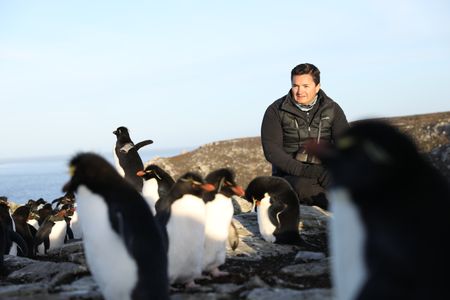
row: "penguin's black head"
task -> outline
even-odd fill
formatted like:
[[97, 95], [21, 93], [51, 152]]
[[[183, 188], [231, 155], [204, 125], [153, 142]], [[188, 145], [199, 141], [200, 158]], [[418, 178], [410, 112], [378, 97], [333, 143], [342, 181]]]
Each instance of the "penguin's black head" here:
[[358, 190], [365, 190], [370, 191], [382, 186], [394, 186], [400, 182], [411, 179], [419, 173], [424, 164], [424, 159], [420, 156], [414, 143], [408, 136], [402, 133], [396, 128], [382, 121], [370, 120], [355, 122], [334, 144], [323, 147], [319, 145], [307, 148], [309, 152], [318, 156], [329, 169], [332, 174], [334, 185], [345, 187], [353, 191]]
[[111, 165], [102, 157], [93, 153], [83, 153], [75, 156], [70, 162], [69, 173], [70, 171], [71, 179], [64, 185], [63, 190], [65, 192], [74, 193], [80, 185], [86, 185], [91, 191], [98, 192], [101, 190], [108, 190], [108, 186], [121, 183], [120, 182], [121, 177]]
[[149, 180], [153, 178], [154, 178], [159, 181], [161, 181], [165, 172], [158, 166], [154, 164], [150, 164], [145, 167], [145, 169], [137, 172], [137, 175], [141, 177], [145, 180]]
[[29, 219], [30, 212], [30, 207], [26, 205], [23, 205], [19, 207], [14, 211], [13, 215], [15, 219], [19, 219], [25, 222]]
[[127, 128], [123, 126], [118, 127], [114, 132], [113, 130], [113, 134], [114, 134], [118, 137], [122, 135], [129, 135], [129, 132]]
[[187, 172], [178, 179], [173, 188], [177, 190], [179, 194], [183, 195], [186, 194], [191, 194], [198, 197], [202, 197], [204, 192], [209, 192], [213, 191], [215, 187], [211, 184], [205, 183], [202, 177], [198, 173], [192, 172]]
[[236, 195], [242, 197], [245, 193], [242, 187], [238, 186], [235, 181], [235, 174], [233, 170], [229, 168], [222, 168], [209, 173], [205, 178], [205, 182], [212, 184], [216, 187], [214, 192], [221, 193], [227, 197], [232, 197], [230, 196]]

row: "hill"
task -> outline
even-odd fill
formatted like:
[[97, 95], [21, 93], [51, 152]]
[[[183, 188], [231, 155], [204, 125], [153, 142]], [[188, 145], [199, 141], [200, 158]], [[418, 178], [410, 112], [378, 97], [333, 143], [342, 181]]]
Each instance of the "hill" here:
[[[262, 149], [260, 137], [248, 137], [214, 142], [202, 146], [192, 151], [168, 158], [159, 157], [151, 160], [146, 163], [155, 163], [167, 170], [175, 179], [187, 171], [196, 171], [204, 176], [213, 170], [223, 167], [229, 167], [235, 170], [237, 182], [245, 188], [254, 177], [258, 176], [271, 174], [271, 165], [265, 160]], [[402, 131], [411, 136], [416, 143], [420, 151], [429, 157], [435, 166], [448, 178], [450, 178], [450, 112], [446, 112], [387, 118], [381, 119], [397, 127]]]

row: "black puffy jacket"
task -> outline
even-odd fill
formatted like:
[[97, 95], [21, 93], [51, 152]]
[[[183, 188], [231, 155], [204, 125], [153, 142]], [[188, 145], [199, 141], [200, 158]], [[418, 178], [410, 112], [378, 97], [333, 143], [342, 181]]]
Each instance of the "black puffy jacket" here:
[[320, 130], [320, 138], [329, 142], [333, 142], [349, 126], [344, 113], [340, 106], [330, 98], [321, 90], [319, 90], [317, 102], [311, 110], [307, 112], [302, 111], [295, 105], [295, 101], [292, 98], [290, 92], [270, 105], [267, 109], [264, 116], [261, 129], [261, 137], [264, 154], [267, 160], [272, 163], [273, 171], [273, 175], [281, 176], [288, 175], [311, 177], [305, 175], [305, 164], [295, 159], [294, 157], [300, 146], [312, 139], [317, 139]]

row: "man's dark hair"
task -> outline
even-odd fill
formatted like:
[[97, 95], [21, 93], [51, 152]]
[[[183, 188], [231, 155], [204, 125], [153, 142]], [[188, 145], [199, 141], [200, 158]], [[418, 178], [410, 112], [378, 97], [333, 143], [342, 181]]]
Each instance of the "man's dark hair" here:
[[301, 75], [308, 74], [312, 76], [313, 80], [317, 86], [320, 82], [320, 71], [317, 67], [312, 64], [307, 63], [303, 63], [298, 65], [292, 69], [291, 74], [291, 82], [295, 75]]

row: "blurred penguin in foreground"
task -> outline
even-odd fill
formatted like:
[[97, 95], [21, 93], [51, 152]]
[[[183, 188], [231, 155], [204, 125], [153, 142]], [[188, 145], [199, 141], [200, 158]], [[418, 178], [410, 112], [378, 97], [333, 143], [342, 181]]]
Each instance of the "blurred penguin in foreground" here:
[[331, 223], [331, 251], [333, 258], [333, 283], [337, 299], [443, 299], [448, 292], [447, 272], [450, 268], [449, 263], [450, 246], [445, 240], [450, 234], [450, 200], [449, 183], [418, 151], [413, 142], [395, 128], [382, 122], [372, 120], [356, 122], [333, 146], [309, 145], [308, 151], [318, 156], [331, 172], [333, 180], [329, 195], [333, 217]]

